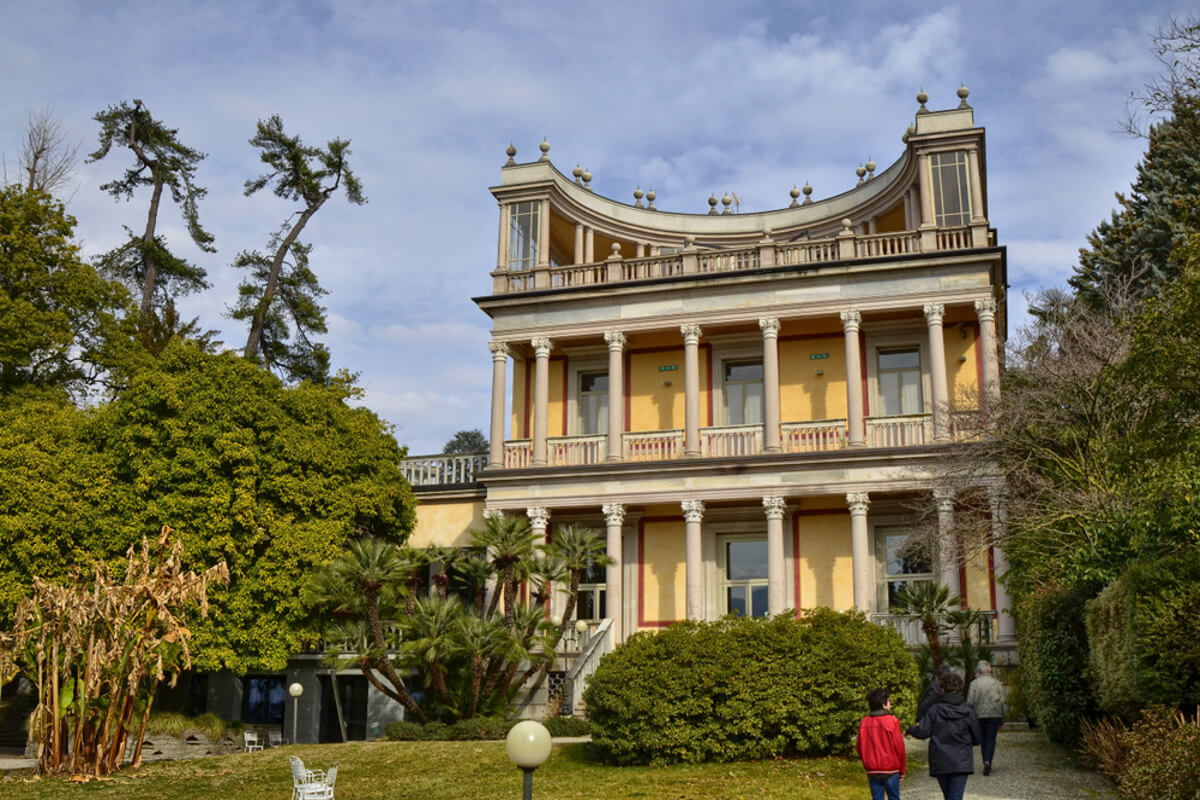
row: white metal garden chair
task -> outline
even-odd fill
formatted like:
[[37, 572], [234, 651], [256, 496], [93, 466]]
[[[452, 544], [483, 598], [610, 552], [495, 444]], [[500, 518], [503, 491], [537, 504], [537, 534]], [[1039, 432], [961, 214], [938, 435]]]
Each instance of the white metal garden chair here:
[[256, 731], [246, 730], [243, 734], [243, 747], [245, 752], [261, 751], [263, 747]]
[[280, 731], [272, 730], [267, 733], [268, 739], [267, 746], [271, 748], [280, 747], [284, 742]]
[[326, 773], [319, 770], [306, 770], [302, 760], [293, 755], [290, 760], [293, 783], [292, 800], [333, 800], [338, 767], [335, 763]]

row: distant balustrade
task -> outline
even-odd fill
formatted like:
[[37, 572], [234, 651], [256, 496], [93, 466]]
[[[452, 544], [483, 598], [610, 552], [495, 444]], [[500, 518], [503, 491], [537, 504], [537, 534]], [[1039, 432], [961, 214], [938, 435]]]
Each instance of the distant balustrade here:
[[439, 454], [410, 457], [403, 459], [400, 464], [401, 472], [407, 481], [414, 486], [465, 484], [476, 482], [477, 474], [487, 466], [487, 454], [468, 454], [446, 455]]
[[826, 452], [844, 448], [847, 443], [846, 419], [799, 423], [784, 423], [781, 427], [781, 447], [784, 452], [793, 453]]
[[926, 414], [866, 418], [866, 433], [867, 445], [871, 447], [895, 447], [918, 446], [932, 442], [932, 415]]
[[626, 433], [623, 438], [624, 457], [626, 461], [635, 462], [671, 460], [681, 457], [684, 451], [684, 431], [679, 429], [661, 431]]
[[700, 433], [701, 443], [701, 455], [709, 457], [748, 456], [763, 453], [763, 425], [743, 425], [736, 426], [702, 428]]

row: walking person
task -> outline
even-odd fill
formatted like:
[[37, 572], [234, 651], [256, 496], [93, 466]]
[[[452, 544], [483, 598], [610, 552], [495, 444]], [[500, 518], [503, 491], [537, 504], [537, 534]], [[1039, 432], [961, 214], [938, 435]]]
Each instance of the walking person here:
[[976, 676], [968, 689], [967, 702], [975, 712], [981, 728], [981, 752], [983, 763], [983, 774], [986, 776], [991, 774], [997, 736], [1005, 715], [1005, 690], [1002, 683], [993, 676], [991, 664], [985, 660], [980, 660], [976, 668]]
[[872, 800], [887, 800], [899, 800], [899, 785], [906, 773], [906, 753], [899, 720], [890, 713], [891, 705], [887, 689], [879, 688], [867, 694], [869, 713], [860, 722], [856, 748], [867, 774]]
[[942, 694], [919, 721], [908, 729], [907, 734], [919, 739], [929, 739], [929, 774], [936, 778], [940, 786], [944, 800], [963, 800], [968, 776], [974, 772], [973, 747], [981, 742], [980, 726], [974, 711], [963, 699], [963, 679], [955, 673], [950, 672], [938, 677]]

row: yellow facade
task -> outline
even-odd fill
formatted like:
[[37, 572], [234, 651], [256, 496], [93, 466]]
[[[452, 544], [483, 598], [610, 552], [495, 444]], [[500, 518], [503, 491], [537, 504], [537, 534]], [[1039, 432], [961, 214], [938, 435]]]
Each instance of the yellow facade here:
[[484, 521], [482, 515], [484, 505], [481, 500], [462, 500], [449, 502], [421, 501], [416, 508], [417, 518], [409, 543], [415, 547], [423, 547], [431, 545], [462, 547], [470, 545], [471, 539], [469, 531], [484, 528]]
[[[684, 349], [680, 347], [634, 351], [629, 354], [629, 418], [628, 429], [632, 431], [653, 431], [683, 428], [685, 421]], [[700, 403], [702, 424], [708, 425], [708, 410], [710, 402], [710, 369], [707, 356], [708, 347], [700, 349]]]
[[639, 615], [643, 623], [650, 627], [654, 625], [683, 619], [685, 615], [685, 528], [682, 520], [673, 519], [669, 520], [646, 520], [643, 524], [639, 546], [642, 556], [640, 564], [640, 575], [642, 604]]
[[800, 514], [798, 520], [799, 538], [797, 555], [799, 563], [800, 601], [801, 608], [827, 607], [843, 610], [853, 607], [853, 563], [851, 549], [850, 516], [843, 512]]
[[979, 378], [979, 359], [977, 335], [977, 329], [967, 324], [944, 332], [947, 373], [952, 408], [956, 410], [979, 409], [979, 388], [982, 383]]
[[785, 422], [800, 422], [846, 418], [846, 378], [844, 337], [838, 336], [817, 338], [785, 339], [779, 342], [781, 420]]

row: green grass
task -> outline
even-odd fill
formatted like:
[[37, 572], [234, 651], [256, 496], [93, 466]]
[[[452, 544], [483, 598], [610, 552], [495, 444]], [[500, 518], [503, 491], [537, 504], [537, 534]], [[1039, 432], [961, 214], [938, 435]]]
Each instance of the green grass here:
[[[291, 790], [288, 756], [299, 755], [310, 769], [340, 764], [335, 796], [347, 800], [475, 800], [479, 798], [520, 798], [522, 775], [506, 758], [503, 742], [374, 742], [320, 745], [297, 745], [256, 753], [149, 764], [136, 773], [126, 771], [109, 779], [75, 786], [65, 779], [33, 779], [29, 770], [6, 773], [0, 780], [0, 796], [7, 800], [45, 800], [111, 797], [115, 800], [285, 800]], [[550, 760], [533, 775], [534, 799], [605, 800], [616, 797], [781, 800], [858, 800], [867, 793], [865, 777], [858, 761], [844, 758], [786, 759], [759, 762], [658, 767], [607, 767], [588, 760], [583, 744], [556, 745]]]

